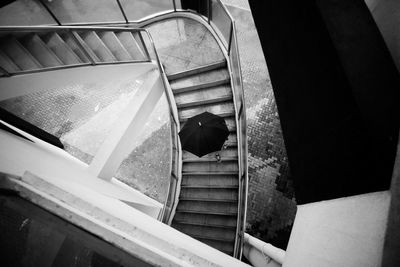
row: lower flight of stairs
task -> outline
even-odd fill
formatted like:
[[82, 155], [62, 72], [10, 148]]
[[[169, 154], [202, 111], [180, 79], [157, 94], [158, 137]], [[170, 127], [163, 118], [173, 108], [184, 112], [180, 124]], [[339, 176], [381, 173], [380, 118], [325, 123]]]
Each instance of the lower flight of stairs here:
[[228, 126], [230, 133], [224, 149], [219, 152], [222, 162], [217, 162], [214, 152], [200, 158], [183, 150], [182, 163], [182, 180], [179, 200], [171, 226], [229, 255], [233, 255], [236, 233], [238, 206], [238, 154], [236, 132], [235, 113], [229, 75], [225, 61], [174, 74], [168, 76], [178, 109], [179, 118], [182, 127], [188, 118], [205, 111], [224, 117]]

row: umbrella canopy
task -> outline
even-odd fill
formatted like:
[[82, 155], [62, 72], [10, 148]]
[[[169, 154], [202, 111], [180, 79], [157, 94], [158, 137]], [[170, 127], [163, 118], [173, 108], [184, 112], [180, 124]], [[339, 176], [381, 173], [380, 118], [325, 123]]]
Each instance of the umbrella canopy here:
[[205, 112], [188, 119], [184, 126], [179, 133], [181, 144], [183, 149], [196, 155], [200, 157], [212, 152], [221, 150], [221, 148], [228, 136], [229, 132], [225, 120], [221, 117], [217, 115], [207, 112]]

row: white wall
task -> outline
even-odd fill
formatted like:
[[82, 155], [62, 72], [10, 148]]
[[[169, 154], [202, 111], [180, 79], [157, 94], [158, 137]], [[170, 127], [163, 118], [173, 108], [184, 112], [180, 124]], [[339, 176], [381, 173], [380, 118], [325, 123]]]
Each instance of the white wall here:
[[298, 206], [297, 213], [284, 260], [283, 267], [294, 267], [298, 266], [311, 267], [375, 267], [380, 266], [381, 262], [390, 199], [390, 195], [389, 191], [379, 192], [319, 202]]

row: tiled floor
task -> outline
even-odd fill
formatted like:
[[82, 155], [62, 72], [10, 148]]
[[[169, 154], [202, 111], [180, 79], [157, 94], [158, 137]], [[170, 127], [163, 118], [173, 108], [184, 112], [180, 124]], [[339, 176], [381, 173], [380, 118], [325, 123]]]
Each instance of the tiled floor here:
[[166, 73], [169, 74], [189, 69], [211, 63], [220, 61], [224, 59], [224, 57], [216, 41], [206, 28], [199, 23], [190, 19], [181, 18], [177, 19], [172, 19], [158, 23], [155, 23], [147, 27], [154, 40], [155, 45], [160, 58], [164, 65]]

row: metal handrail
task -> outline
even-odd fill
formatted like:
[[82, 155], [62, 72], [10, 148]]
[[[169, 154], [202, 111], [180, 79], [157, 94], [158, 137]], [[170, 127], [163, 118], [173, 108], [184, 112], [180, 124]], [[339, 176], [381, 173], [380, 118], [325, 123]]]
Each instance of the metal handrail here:
[[[145, 29], [151, 45], [151, 47], [156, 58], [156, 61], [160, 72], [168, 103], [169, 104], [170, 114], [172, 118], [172, 122], [171, 126], [175, 134], [174, 140], [170, 140], [174, 143], [175, 150], [172, 151], [172, 157], [175, 155], [178, 160], [175, 161], [176, 166], [171, 165], [170, 175], [171, 173], [170, 179], [174, 179], [178, 181], [174, 182], [175, 188], [170, 188], [171, 180], [168, 188], [168, 193], [165, 200], [161, 214], [161, 220], [165, 223], [169, 221], [170, 213], [165, 216], [165, 211], [167, 208], [168, 200], [171, 192], [176, 192], [176, 188], [178, 183], [181, 179], [181, 172], [174, 174], [173, 171], [174, 167], [175, 167], [179, 170], [182, 164], [181, 157], [182, 152], [179, 143], [178, 133], [180, 128], [177, 106], [175, 103], [172, 91], [173, 90], [169, 88], [165, 71], [160, 61], [159, 56], [157, 51], [153, 40], [149, 32]], [[174, 205], [174, 201], [171, 202], [172, 206]]]

